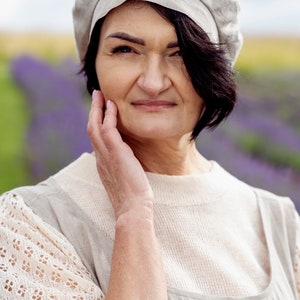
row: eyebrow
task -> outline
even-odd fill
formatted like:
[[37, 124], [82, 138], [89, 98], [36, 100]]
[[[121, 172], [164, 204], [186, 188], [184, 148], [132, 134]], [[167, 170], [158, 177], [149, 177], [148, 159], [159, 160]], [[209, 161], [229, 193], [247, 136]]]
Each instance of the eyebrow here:
[[[145, 46], [145, 41], [142, 39], [135, 37], [123, 32], [118, 32], [110, 34], [104, 39], [113, 38], [120, 39], [126, 41], [140, 45]], [[167, 48], [173, 48], [178, 47], [178, 42], [176, 41], [171, 41], [173, 42], [168, 43]]]

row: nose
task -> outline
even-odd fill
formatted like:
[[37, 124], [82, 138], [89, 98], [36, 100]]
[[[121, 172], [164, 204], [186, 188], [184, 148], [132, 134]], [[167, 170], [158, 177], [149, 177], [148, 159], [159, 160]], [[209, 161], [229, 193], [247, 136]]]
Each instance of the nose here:
[[157, 55], [147, 59], [144, 63], [143, 68], [139, 77], [137, 81], [139, 87], [149, 96], [153, 97], [157, 96], [161, 93], [169, 88], [172, 84], [170, 79], [168, 75], [168, 71], [167, 66], [163, 59]]

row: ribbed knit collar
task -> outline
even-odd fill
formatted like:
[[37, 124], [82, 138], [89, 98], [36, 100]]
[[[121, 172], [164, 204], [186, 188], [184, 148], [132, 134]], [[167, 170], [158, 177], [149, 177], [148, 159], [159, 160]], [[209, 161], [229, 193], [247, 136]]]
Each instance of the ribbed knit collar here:
[[[165, 175], [146, 172], [147, 176], [154, 193], [155, 199], [159, 199], [159, 203], [167, 205], [193, 205], [201, 203], [205, 203], [213, 201], [223, 197], [228, 191], [228, 186], [231, 186], [230, 190], [232, 191], [232, 179], [236, 184], [237, 180], [224, 170], [219, 164], [214, 161], [211, 161], [212, 167], [210, 171], [202, 174], [182, 175]], [[60, 171], [65, 173], [77, 180], [83, 181], [88, 185], [97, 186], [102, 185], [98, 174], [94, 155], [87, 153], [83, 153], [80, 157], [64, 169]]]

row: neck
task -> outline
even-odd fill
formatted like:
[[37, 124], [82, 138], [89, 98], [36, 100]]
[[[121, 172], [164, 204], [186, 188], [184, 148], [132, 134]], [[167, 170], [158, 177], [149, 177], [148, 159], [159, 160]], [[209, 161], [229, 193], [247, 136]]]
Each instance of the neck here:
[[180, 175], [197, 174], [209, 172], [211, 168], [211, 164], [200, 154], [196, 148], [195, 141], [190, 141], [190, 135], [182, 137], [180, 140], [136, 140], [129, 137], [123, 136], [124, 141], [130, 146], [138, 160], [139, 160], [145, 171], [148, 172], [169, 175]]

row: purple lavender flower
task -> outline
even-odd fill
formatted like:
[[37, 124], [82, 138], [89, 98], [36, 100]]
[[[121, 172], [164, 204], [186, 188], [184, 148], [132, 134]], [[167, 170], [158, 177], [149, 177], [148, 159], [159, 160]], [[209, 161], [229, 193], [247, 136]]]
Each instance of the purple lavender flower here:
[[[291, 126], [274, 116], [274, 112], [261, 109], [263, 100], [257, 105], [257, 100], [241, 99], [235, 111], [225, 126], [222, 126], [225, 132], [231, 136], [242, 149], [265, 160], [269, 160], [273, 164], [293, 168], [296, 170], [300, 171], [300, 133], [298, 132]], [[269, 104], [263, 108], [269, 107]]]
[[28, 130], [27, 141], [27, 150], [26, 155], [33, 174], [34, 178], [38, 180], [44, 179], [64, 166], [83, 152], [92, 150], [86, 132], [87, 114], [87, 108], [83, 100], [83, 91], [68, 78], [55, 70], [45, 63], [28, 56], [21, 56], [13, 61], [11, 67], [12, 75], [27, 95], [28, 103], [31, 114], [31, 121]]

